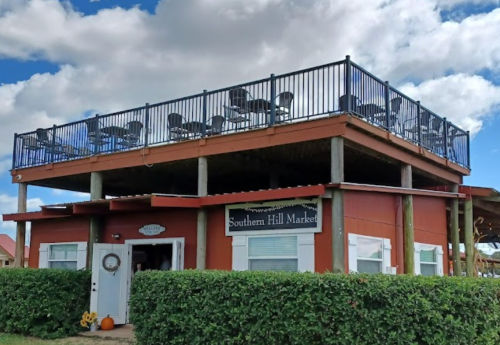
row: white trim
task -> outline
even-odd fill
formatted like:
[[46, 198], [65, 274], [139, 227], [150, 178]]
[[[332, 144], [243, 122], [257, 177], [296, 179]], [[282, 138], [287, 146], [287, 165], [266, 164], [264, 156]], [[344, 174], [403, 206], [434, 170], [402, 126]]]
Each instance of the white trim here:
[[[50, 268], [49, 262], [72, 262], [76, 261], [77, 265], [77, 270], [79, 270], [87, 268], [87, 242], [56, 242], [52, 243], [40, 243], [39, 254], [39, 268]], [[57, 259], [50, 260], [49, 252], [50, 250], [50, 246], [54, 245], [77, 245], [77, 255], [75, 260]]]
[[[280, 234], [291, 234], [316, 233], [322, 232], [322, 198], [314, 198], [312, 199], [303, 199], [285, 200], [268, 202], [258, 203], [250, 203], [226, 205], [225, 210], [225, 235], [230, 237], [237, 236], [254, 236]], [[304, 203], [316, 203], [317, 207], [317, 226], [313, 228], [283, 229], [276, 229], [248, 231], [237, 231], [229, 232], [229, 209], [237, 209], [261, 207], [284, 205], [293, 205], [302, 204]]]
[[177, 237], [179, 238], [171, 238], [151, 239], [131, 239], [125, 240], [125, 244], [137, 245], [160, 244], [172, 244], [176, 241], [179, 241], [184, 242], [185, 238], [181, 237]]
[[421, 275], [421, 269], [420, 252], [424, 246], [425, 247], [436, 250], [436, 275], [440, 276], [444, 276], [444, 254], [442, 246], [433, 244], [419, 243], [415, 242], [414, 246], [415, 248], [415, 253], [414, 260], [415, 266], [414, 271], [415, 269], [415, 275]]
[[374, 239], [382, 241], [382, 259], [377, 259], [361, 258], [362, 260], [373, 261], [377, 261], [382, 263], [381, 273], [387, 274], [387, 273], [391, 274], [395, 273], [391, 266], [391, 252], [392, 248], [390, 239], [381, 237], [360, 235], [352, 233], [348, 233], [348, 272], [353, 273], [358, 273], [357, 261], [358, 261], [357, 253], [358, 237]]

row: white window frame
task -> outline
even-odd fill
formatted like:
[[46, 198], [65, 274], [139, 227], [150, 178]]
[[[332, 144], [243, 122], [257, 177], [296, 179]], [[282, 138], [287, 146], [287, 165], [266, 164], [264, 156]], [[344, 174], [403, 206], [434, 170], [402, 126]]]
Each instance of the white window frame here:
[[[267, 233], [262, 235], [242, 236], [233, 236], [232, 245], [233, 252], [232, 259], [232, 269], [235, 271], [245, 271], [249, 270], [249, 261], [250, 259], [248, 255], [249, 248], [248, 247], [248, 239], [254, 237], [286, 237], [297, 236], [298, 253], [297, 257], [298, 261], [298, 272], [315, 272], [315, 264], [314, 237], [314, 233], [294, 233], [296, 234], [288, 233], [284, 234], [278, 233]], [[272, 259], [277, 259], [284, 258], [286, 257], [272, 257]]]
[[436, 272], [439, 277], [444, 275], [443, 265], [444, 267], [444, 260], [443, 249], [440, 245], [420, 243], [415, 242], [414, 244], [415, 256], [414, 254], [415, 270], [415, 275], [421, 275], [421, 268], [420, 253], [422, 249], [432, 249], [436, 250]]
[[50, 260], [49, 258], [50, 246], [55, 245], [77, 245], [77, 270], [85, 269], [87, 265], [87, 242], [60, 242], [56, 243], [41, 243], [39, 250], [39, 268], [50, 268], [49, 262], [60, 261], [74, 261], [72, 260]]
[[[357, 250], [358, 238], [367, 238], [371, 239], [382, 240], [383, 245], [382, 258], [380, 261], [382, 262], [382, 269], [381, 273], [388, 274], [395, 274], [395, 269], [391, 265], [391, 250], [392, 248], [390, 239], [386, 238], [371, 236], [367, 236], [349, 233], [348, 236], [348, 256], [349, 272], [354, 273], [358, 273], [357, 262], [358, 261]], [[367, 260], [378, 261], [373, 259], [361, 258], [363, 260]]]

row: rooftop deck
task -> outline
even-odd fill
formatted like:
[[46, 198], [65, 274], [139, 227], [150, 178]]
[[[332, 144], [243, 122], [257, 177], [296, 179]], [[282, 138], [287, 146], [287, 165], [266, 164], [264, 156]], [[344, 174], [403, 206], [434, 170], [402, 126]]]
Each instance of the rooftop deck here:
[[346, 113], [355, 115], [404, 139], [466, 168], [470, 168], [470, 146], [469, 133], [461, 129], [427, 109], [354, 63], [347, 56], [346, 60], [278, 76], [273, 75], [265, 79], [212, 91], [208, 91], [192, 96], [105, 115], [99, 115], [72, 123], [15, 135], [13, 154], [13, 170], [84, 158], [91, 156], [138, 149], [211, 136], [222, 135], [243, 131], [316, 119]]

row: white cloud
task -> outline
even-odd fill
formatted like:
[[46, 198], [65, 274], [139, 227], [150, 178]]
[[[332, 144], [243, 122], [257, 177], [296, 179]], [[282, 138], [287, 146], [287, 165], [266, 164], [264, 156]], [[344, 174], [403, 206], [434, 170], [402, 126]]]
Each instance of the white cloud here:
[[[406, 84], [404, 88], [433, 110], [475, 133], [481, 128], [483, 119], [500, 103], [497, 87], [475, 74], [486, 69], [493, 74], [500, 74], [500, 40], [493, 39], [500, 30], [500, 9], [485, 14], [470, 16], [459, 22], [442, 22], [439, 8], [450, 8], [464, 1], [460, 0], [429, 0], [421, 3], [411, 0], [356, 0], [340, 2], [332, 0], [306, 0], [298, 2], [267, 0], [240, 2], [225, 0], [161, 1], [152, 15], [136, 7], [128, 10], [117, 8], [101, 10], [97, 14], [86, 16], [73, 10], [67, 3], [47, 0], [0, 1], [0, 9], [10, 7], [0, 17], [0, 56], [23, 59], [43, 59], [59, 65], [61, 70], [54, 74], [36, 74], [26, 81], [0, 86], [0, 156], [11, 153], [13, 132], [23, 132], [79, 119], [85, 111], [104, 113], [161, 101], [265, 77], [272, 73], [282, 73], [343, 59], [348, 54], [359, 64], [396, 86], [411, 80], [417, 84]], [[364, 23], [354, 27], [351, 23]]]
[[[17, 212], [17, 204], [18, 198], [7, 194], [0, 194], [0, 214], [9, 214]], [[1, 221], [0, 233], [8, 234], [11, 238], [16, 239], [16, 222], [8, 221], [7, 222]], [[40, 210], [40, 206], [45, 203], [39, 198], [32, 198], [27, 200], [27, 211], [35, 211]], [[31, 225], [28, 221], [26, 232], [26, 240], [28, 244], [29, 242]]]

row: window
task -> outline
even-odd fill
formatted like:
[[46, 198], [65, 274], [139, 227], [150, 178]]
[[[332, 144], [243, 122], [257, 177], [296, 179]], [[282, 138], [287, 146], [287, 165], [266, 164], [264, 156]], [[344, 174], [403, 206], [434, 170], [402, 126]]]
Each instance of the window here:
[[39, 268], [50, 268], [59, 269], [76, 270], [86, 268], [86, 256], [87, 242], [73, 242], [71, 243], [57, 243], [41, 244], [40, 247]]
[[374, 237], [370, 237], [353, 234], [349, 234], [349, 246], [348, 250], [349, 260], [349, 271], [363, 273], [387, 273], [392, 272], [391, 267], [391, 247], [389, 239]]
[[415, 274], [418, 274], [426, 276], [439, 275], [443, 275], [443, 253], [442, 246], [423, 244], [419, 243], [415, 243]]
[[78, 244], [55, 244], [53, 245], [49, 245], [49, 250], [48, 267], [53, 268], [73, 270], [77, 270], [77, 260]]
[[287, 271], [294, 272], [298, 271], [298, 247], [297, 236], [269, 236], [265, 237], [248, 237], [248, 256], [249, 262], [248, 264], [249, 270], [274, 271]]
[[10, 262], [7, 260], [4, 261], [4, 266], [9, 266]]
[[248, 270], [271, 271], [282, 271], [297, 272], [314, 271], [314, 233], [306, 233], [308, 234], [284, 235], [237, 236], [233, 236], [233, 258], [232, 266], [233, 270], [241, 271]]

